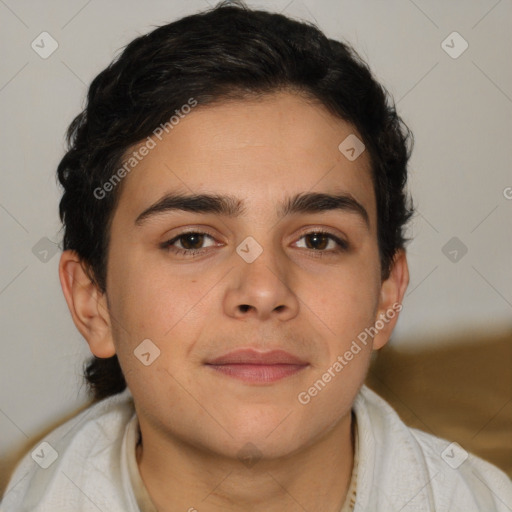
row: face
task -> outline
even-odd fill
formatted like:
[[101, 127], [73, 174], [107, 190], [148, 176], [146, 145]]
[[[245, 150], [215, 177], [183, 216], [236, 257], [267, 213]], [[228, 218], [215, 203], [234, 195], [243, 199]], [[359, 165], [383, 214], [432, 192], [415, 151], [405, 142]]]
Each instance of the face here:
[[[141, 425], [169, 439], [235, 458], [248, 441], [270, 458], [288, 454], [317, 441], [347, 416], [366, 373], [374, 340], [370, 338], [351, 359], [344, 356], [363, 331], [372, 326], [386, 307], [380, 273], [376, 225], [376, 204], [366, 151], [352, 162], [337, 148], [355, 129], [319, 106], [290, 93], [278, 93], [256, 101], [231, 101], [208, 107], [196, 107], [174, 127], [124, 179], [120, 199], [112, 221], [107, 274], [107, 291], [112, 341], [135, 402]], [[212, 199], [189, 201], [177, 208], [176, 195], [213, 195], [231, 198], [222, 212]], [[339, 199], [302, 201], [292, 199], [309, 194], [328, 194]], [[311, 392], [307, 392], [330, 369], [331, 378]]]

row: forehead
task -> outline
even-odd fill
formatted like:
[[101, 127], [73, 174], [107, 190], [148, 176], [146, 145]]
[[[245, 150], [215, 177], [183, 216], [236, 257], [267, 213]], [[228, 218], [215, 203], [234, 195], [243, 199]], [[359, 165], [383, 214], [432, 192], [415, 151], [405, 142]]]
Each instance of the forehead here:
[[[367, 151], [351, 162], [338, 147], [348, 137], [359, 136], [353, 126], [328, 112], [323, 106], [291, 93], [282, 92], [250, 100], [233, 100], [194, 108], [158, 140], [153, 138], [156, 143], [124, 179], [118, 209], [135, 218], [140, 211], [170, 191], [178, 190], [184, 193], [214, 193], [236, 195], [248, 203], [253, 202], [260, 210], [282, 201], [282, 197], [304, 192], [324, 192], [344, 190], [364, 205], [372, 220], [375, 214], [375, 203]], [[137, 151], [145, 141], [129, 151]]]

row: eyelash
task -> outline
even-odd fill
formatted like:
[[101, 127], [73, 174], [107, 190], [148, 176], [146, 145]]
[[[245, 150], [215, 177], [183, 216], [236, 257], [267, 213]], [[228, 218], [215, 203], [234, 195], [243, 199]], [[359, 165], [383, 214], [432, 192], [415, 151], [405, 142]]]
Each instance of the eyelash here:
[[[171, 246], [175, 243], [175, 242], [188, 235], [205, 235], [213, 239], [215, 238], [208, 233], [199, 231], [187, 231], [189, 232], [184, 232], [169, 240], [164, 242], [160, 245], [162, 249], [172, 252], [177, 255], [182, 255], [186, 257], [194, 257], [199, 255], [210, 248], [192, 249], [184, 249]], [[307, 250], [314, 254], [315, 257], [323, 257], [327, 255], [349, 251], [349, 244], [345, 240], [341, 239], [329, 232], [321, 229], [317, 229], [304, 233], [300, 236], [299, 240], [306, 236], [315, 234], [320, 235], [325, 235], [337, 244], [338, 248], [334, 250], [308, 249]]]

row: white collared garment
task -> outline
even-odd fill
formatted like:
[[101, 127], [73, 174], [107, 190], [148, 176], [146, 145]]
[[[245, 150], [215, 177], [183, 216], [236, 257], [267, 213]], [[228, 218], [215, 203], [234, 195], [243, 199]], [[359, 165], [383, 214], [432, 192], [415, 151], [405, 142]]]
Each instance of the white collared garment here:
[[[389, 404], [364, 385], [356, 397], [352, 409], [356, 417], [355, 458], [349, 491], [341, 512], [510, 512], [512, 508], [512, 481], [498, 468], [471, 454], [465, 455], [461, 448], [445, 440], [406, 426]], [[135, 456], [139, 432], [132, 396], [128, 388], [124, 392], [96, 403], [53, 431], [19, 462], [9, 482], [0, 507], [0, 512], [148, 512], [156, 512], [140, 476]]]

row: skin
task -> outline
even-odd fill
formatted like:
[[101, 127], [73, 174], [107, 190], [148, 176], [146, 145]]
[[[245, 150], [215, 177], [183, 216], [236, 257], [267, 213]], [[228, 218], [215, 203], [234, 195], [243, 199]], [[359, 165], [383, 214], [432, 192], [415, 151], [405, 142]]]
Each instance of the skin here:
[[[353, 466], [354, 448], [351, 433], [351, 405], [365, 378], [372, 351], [385, 346], [397, 320], [398, 314], [305, 406], [296, 397], [311, 387], [362, 332], [403, 298], [409, 279], [405, 253], [398, 250], [389, 279], [381, 281], [376, 225], [376, 205], [367, 152], [350, 162], [337, 148], [341, 141], [357, 130], [318, 105], [289, 92], [280, 92], [256, 101], [232, 101], [193, 109], [124, 179], [119, 203], [113, 218], [108, 259], [107, 292], [103, 295], [88, 278], [78, 256], [70, 250], [62, 254], [59, 270], [62, 287], [74, 321], [96, 357], [117, 355], [134, 399], [142, 434], [142, 445], [136, 452], [141, 477], [159, 511], [183, 511], [194, 507], [199, 511], [339, 511], [345, 499]], [[281, 348], [307, 361], [310, 365], [298, 373], [270, 384], [256, 385], [225, 376], [204, 365], [204, 361], [244, 346], [263, 351]], [[136, 225], [137, 216], [166, 193], [178, 190], [182, 192], [230, 194], [244, 202], [245, 213], [234, 218], [180, 211], [164, 212]], [[364, 206], [369, 215], [369, 226], [354, 212], [337, 210], [277, 217], [278, 205], [287, 197], [300, 192], [332, 192], [345, 191]], [[159, 246], [188, 229], [211, 234], [193, 247], [204, 247], [204, 252], [194, 257], [179, 255]], [[133, 352], [148, 337], [161, 350], [159, 358], [145, 367]], [[250, 265], [235, 250], [250, 235], [264, 250]], [[337, 244], [329, 239], [312, 246], [310, 233], [321, 228], [349, 242], [349, 250], [336, 252]], [[262, 458], [250, 467], [239, 460], [239, 452], [249, 442]], [[191, 247], [189, 239], [181, 239], [173, 247]]]

